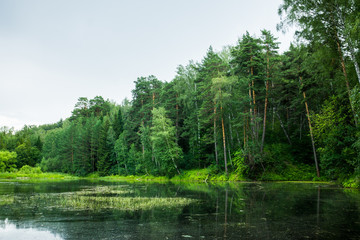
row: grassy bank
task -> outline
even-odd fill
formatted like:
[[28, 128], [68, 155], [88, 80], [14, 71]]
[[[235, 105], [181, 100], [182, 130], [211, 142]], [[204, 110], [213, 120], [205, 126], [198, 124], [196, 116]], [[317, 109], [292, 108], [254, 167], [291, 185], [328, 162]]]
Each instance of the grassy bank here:
[[13, 180], [29, 180], [33, 179], [42, 180], [40, 179], [47, 180], [75, 180], [80, 179], [79, 177], [71, 175], [60, 173], [40, 173], [34, 174], [14, 173], [0, 173], [0, 179]]
[[170, 179], [164, 176], [156, 176], [148, 175], [136, 176], [132, 175], [126, 176], [112, 175], [110, 176], [98, 177], [90, 176], [90, 178], [95, 179], [99, 179], [107, 181], [119, 181], [140, 182], [145, 182], [149, 181], [154, 182], [165, 182], [170, 181]]
[[[231, 173], [228, 175], [210, 168], [200, 169], [196, 169], [184, 171], [179, 175], [169, 178], [165, 176], [158, 176], [146, 175], [136, 176], [132, 175], [124, 176], [115, 175], [107, 176], [101, 176], [97, 173], [94, 173], [85, 177], [78, 177], [71, 174], [42, 172], [39, 167], [34, 167], [24, 166], [19, 171], [0, 173], [0, 179], [13, 180], [60, 180], [75, 180], [79, 179], [111, 181], [146, 182], [166, 182], [173, 181], [171, 182], [206, 183], [215, 183], [236, 182], [255, 181], [246, 178], [239, 174], [235, 173]], [[287, 170], [282, 172], [269, 171], [262, 174], [256, 181], [284, 181], [282, 182], [290, 181], [313, 182], [328, 182], [329, 180], [325, 178], [317, 178], [311, 168], [301, 167], [289, 166]], [[344, 178], [337, 181], [338, 184], [346, 188], [355, 188], [360, 189], [360, 176], [356, 175]]]
[[15, 180], [29, 180], [33, 179], [40, 180], [74, 180], [79, 179], [79, 177], [67, 174], [61, 173], [43, 173], [39, 167], [32, 167], [25, 165], [20, 170], [13, 172], [0, 172], [0, 179]]

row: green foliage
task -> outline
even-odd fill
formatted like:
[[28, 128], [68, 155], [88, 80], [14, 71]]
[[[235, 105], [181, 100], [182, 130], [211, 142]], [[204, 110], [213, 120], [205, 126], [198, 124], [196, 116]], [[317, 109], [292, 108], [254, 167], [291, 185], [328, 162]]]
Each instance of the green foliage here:
[[[287, 14], [281, 24], [299, 23], [301, 37], [307, 39], [306, 43], [291, 46], [282, 54], [278, 53], [278, 43], [270, 31], [262, 30], [260, 37], [246, 33], [239, 38], [235, 46], [228, 46], [218, 53], [210, 46], [202, 60], [197, 63], [191, 61], [185, 66], [178, 66], [175, 78], [168, 82], [162, 82], [154, 76], [140, 77], [134, 82], [133, 97], [131, 101], [125, 99], [120, 106], [100, 96], [91, 99], [80, 97], [74, 107], [71, 117], [57, 123], [39, 126], [25, 126], [21, 131], [0, 127], [0, 152], [15, 152], [16, 158], [2, 157], [9, 160], [0, 160], [0, 171], [13, 171], [15, 167], [39, 165], [43, 171], [52, 171], [84, 176], [93, 174], [101, 176], [114, 175], [132, 176], [137, 175], [170, 177], [182, 173], [178, 178], [199, 181], [235, 181], [247, 178], [269, 180], [316, 180], [324, 178], [314, 178], [313, 156], [313, 142], [316, 154], [320, 159], [321, 175], [331, 179], [344, 180], [360, 172], [360, 97], [356, 69], [359, 45], [359, 7], [356, 1], [320, 1], [284, 0], [278, 12]], [[313, 131], [315, 143], [309, 134]], [[354, 185], [351, 179], [346, 185]]]
[[342, 185], [347, 188], [356, 188], [360, 189], [360, 175], [354, 175], [350, 177], [342, 182]]
[[0, 172], [4, 172], [8, 171], [11, 172], [15, 170], [16, 168], [17, 156], [16, 152], [4, 151], [0, 151]]
[[356, 166], [357, 168], [357, 152], [352, 146], [355, 141], [355, 129], [352, 125], [352, 119], [350, 106], [346, 104], [346, 100], [333, 96], [324, 103], [321, 113], [314, 115], [314, 135], [319, 145], [318, 151], [320, 155], [320, 165], [323, 172], [329, 177], [337, 179], [342, 174], [351, 173]]
[[294, 158], [291, 153], [292, 153], [292, 148], [289, 144], [279, 143], [275, 143], [267, 145], [266, 144], [264, 151], [265, 157], [266, 169], [276, 170], [280, 170], [284, 168], [286, 164], [294, 163]]
[[234, 155], [233, 160], [232, 158], [235, 173], [236, 173], [243, 177], [248, 176], [249, 168], [245, 161], [245, 156], [243, 150], [239, 149]]
[[352, 104], [355, 115], [356, 118], [359, 123], [360, 119], [360, 87], [358, 86], [356, 86], [352, 89], [350, 99]]
[[33, 167], [26, 165], [25, 165], [21, 167], [18, 172], [20, 174], [41, 174], [42, 172], [40, 167]]
[[180, 173], [177, 166], [182, 157], [182, 150], [178, 145], [176, 141], [175, 128], [173, 125], [171, 120], [166, 117], [166, 113], [164, 108], [155, 108], [152, 110], [153, 116], [153, 123], [151, 129], [151, 139], [155, 161], [158, 165], [159, 173], [163, 175], [173, 175], [177, 172]]
[[316, 177], [315, 167], [304, 164], [299, 164], [295, 165], [291, 164], [286, 164], [286, 166], [280, 169], [269, 169], [269, 171], [265, 171], [263, 175], [260, 178], [260, 180], [269, 181], [311, 181], [317, 178]]
[[25, 165], [35, 166], [35, 164], [40, 162], [41, 153], [39, 149], [35, 147], [32, 147], [29, 142], [26, 142], [20, 145], [15, 148], [15, 152], [17, 153], [17, 166], [20, 167], [24, 166]]
[[213, 165], [207, 168], [201, 169], [199, 169], [187, 170], [182, 172], [181, 175], [174, 176], [171, 180], [172, 181], [197, 182], [218, 182], [237, 181], [245, 181], [246, 179], [242, 176], [236, 173], [233, 173], [229, 175], [227, 175], [223, 172], [219, 172], [217, 166]]

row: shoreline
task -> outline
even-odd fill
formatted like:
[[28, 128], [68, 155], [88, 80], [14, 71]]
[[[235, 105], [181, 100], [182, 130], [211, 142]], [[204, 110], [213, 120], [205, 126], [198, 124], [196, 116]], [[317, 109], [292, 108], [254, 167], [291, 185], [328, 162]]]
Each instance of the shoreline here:
[[7, 173], [0, 173], [0, 181], [7, 182], [28, 182], [65, 181], [75, 181], [79, 180], [98, 181], [110, 181], [117, 182], [115, 181], [136, 182], [142, 182], [165, 183], [169, 182], [176, 183], [187, 183], [210, 184], [224, 184], [228, 183], [232, 184], [241, 183], [293, 183], [316, 184], [320, 184], [337, 185], [345, 189], [347, 188], [352, 189], [359, 189], [359, 187], [347, 187], [343, 185], [345, 181], [341, 182], [319, 180], [267, 180], [235, 179], [224, 179], [223, 175], [217, 175], [207, 178], [203, 178], [193, 179], [178, 175], [172, 178], [170, 178], [163, 176], [139, 175], [121, 176], [117, 175], [105, 176], [96, 176], [92, 175], [84, 177], [80, 177], [68, 174], [58, 173], [47, 173], [29, 174]]

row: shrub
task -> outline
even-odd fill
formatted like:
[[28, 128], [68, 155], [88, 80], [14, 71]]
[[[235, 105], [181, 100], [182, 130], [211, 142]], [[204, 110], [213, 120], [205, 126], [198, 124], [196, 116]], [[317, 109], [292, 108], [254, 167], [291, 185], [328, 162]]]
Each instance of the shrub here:
[[18, 173], [23, 174], [41, 174], [42, 172], [40, 168], [41, 167], [32, 167], [27, 165], [23, 165], [25, 166], [21, 167]]

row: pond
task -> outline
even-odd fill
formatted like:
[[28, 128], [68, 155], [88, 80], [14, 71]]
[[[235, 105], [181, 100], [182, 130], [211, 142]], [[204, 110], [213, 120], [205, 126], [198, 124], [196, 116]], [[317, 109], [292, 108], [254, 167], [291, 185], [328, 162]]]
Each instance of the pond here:
[[356, 190], [348, 190], [332, 185], [316, 183], [245, 183], [214, 185], [205, 184], [139, 183], [93, 181], [79, 181], [49, 182], [0, 182], [0, 239], [168, 239], [360, 239], [360, 193]]

